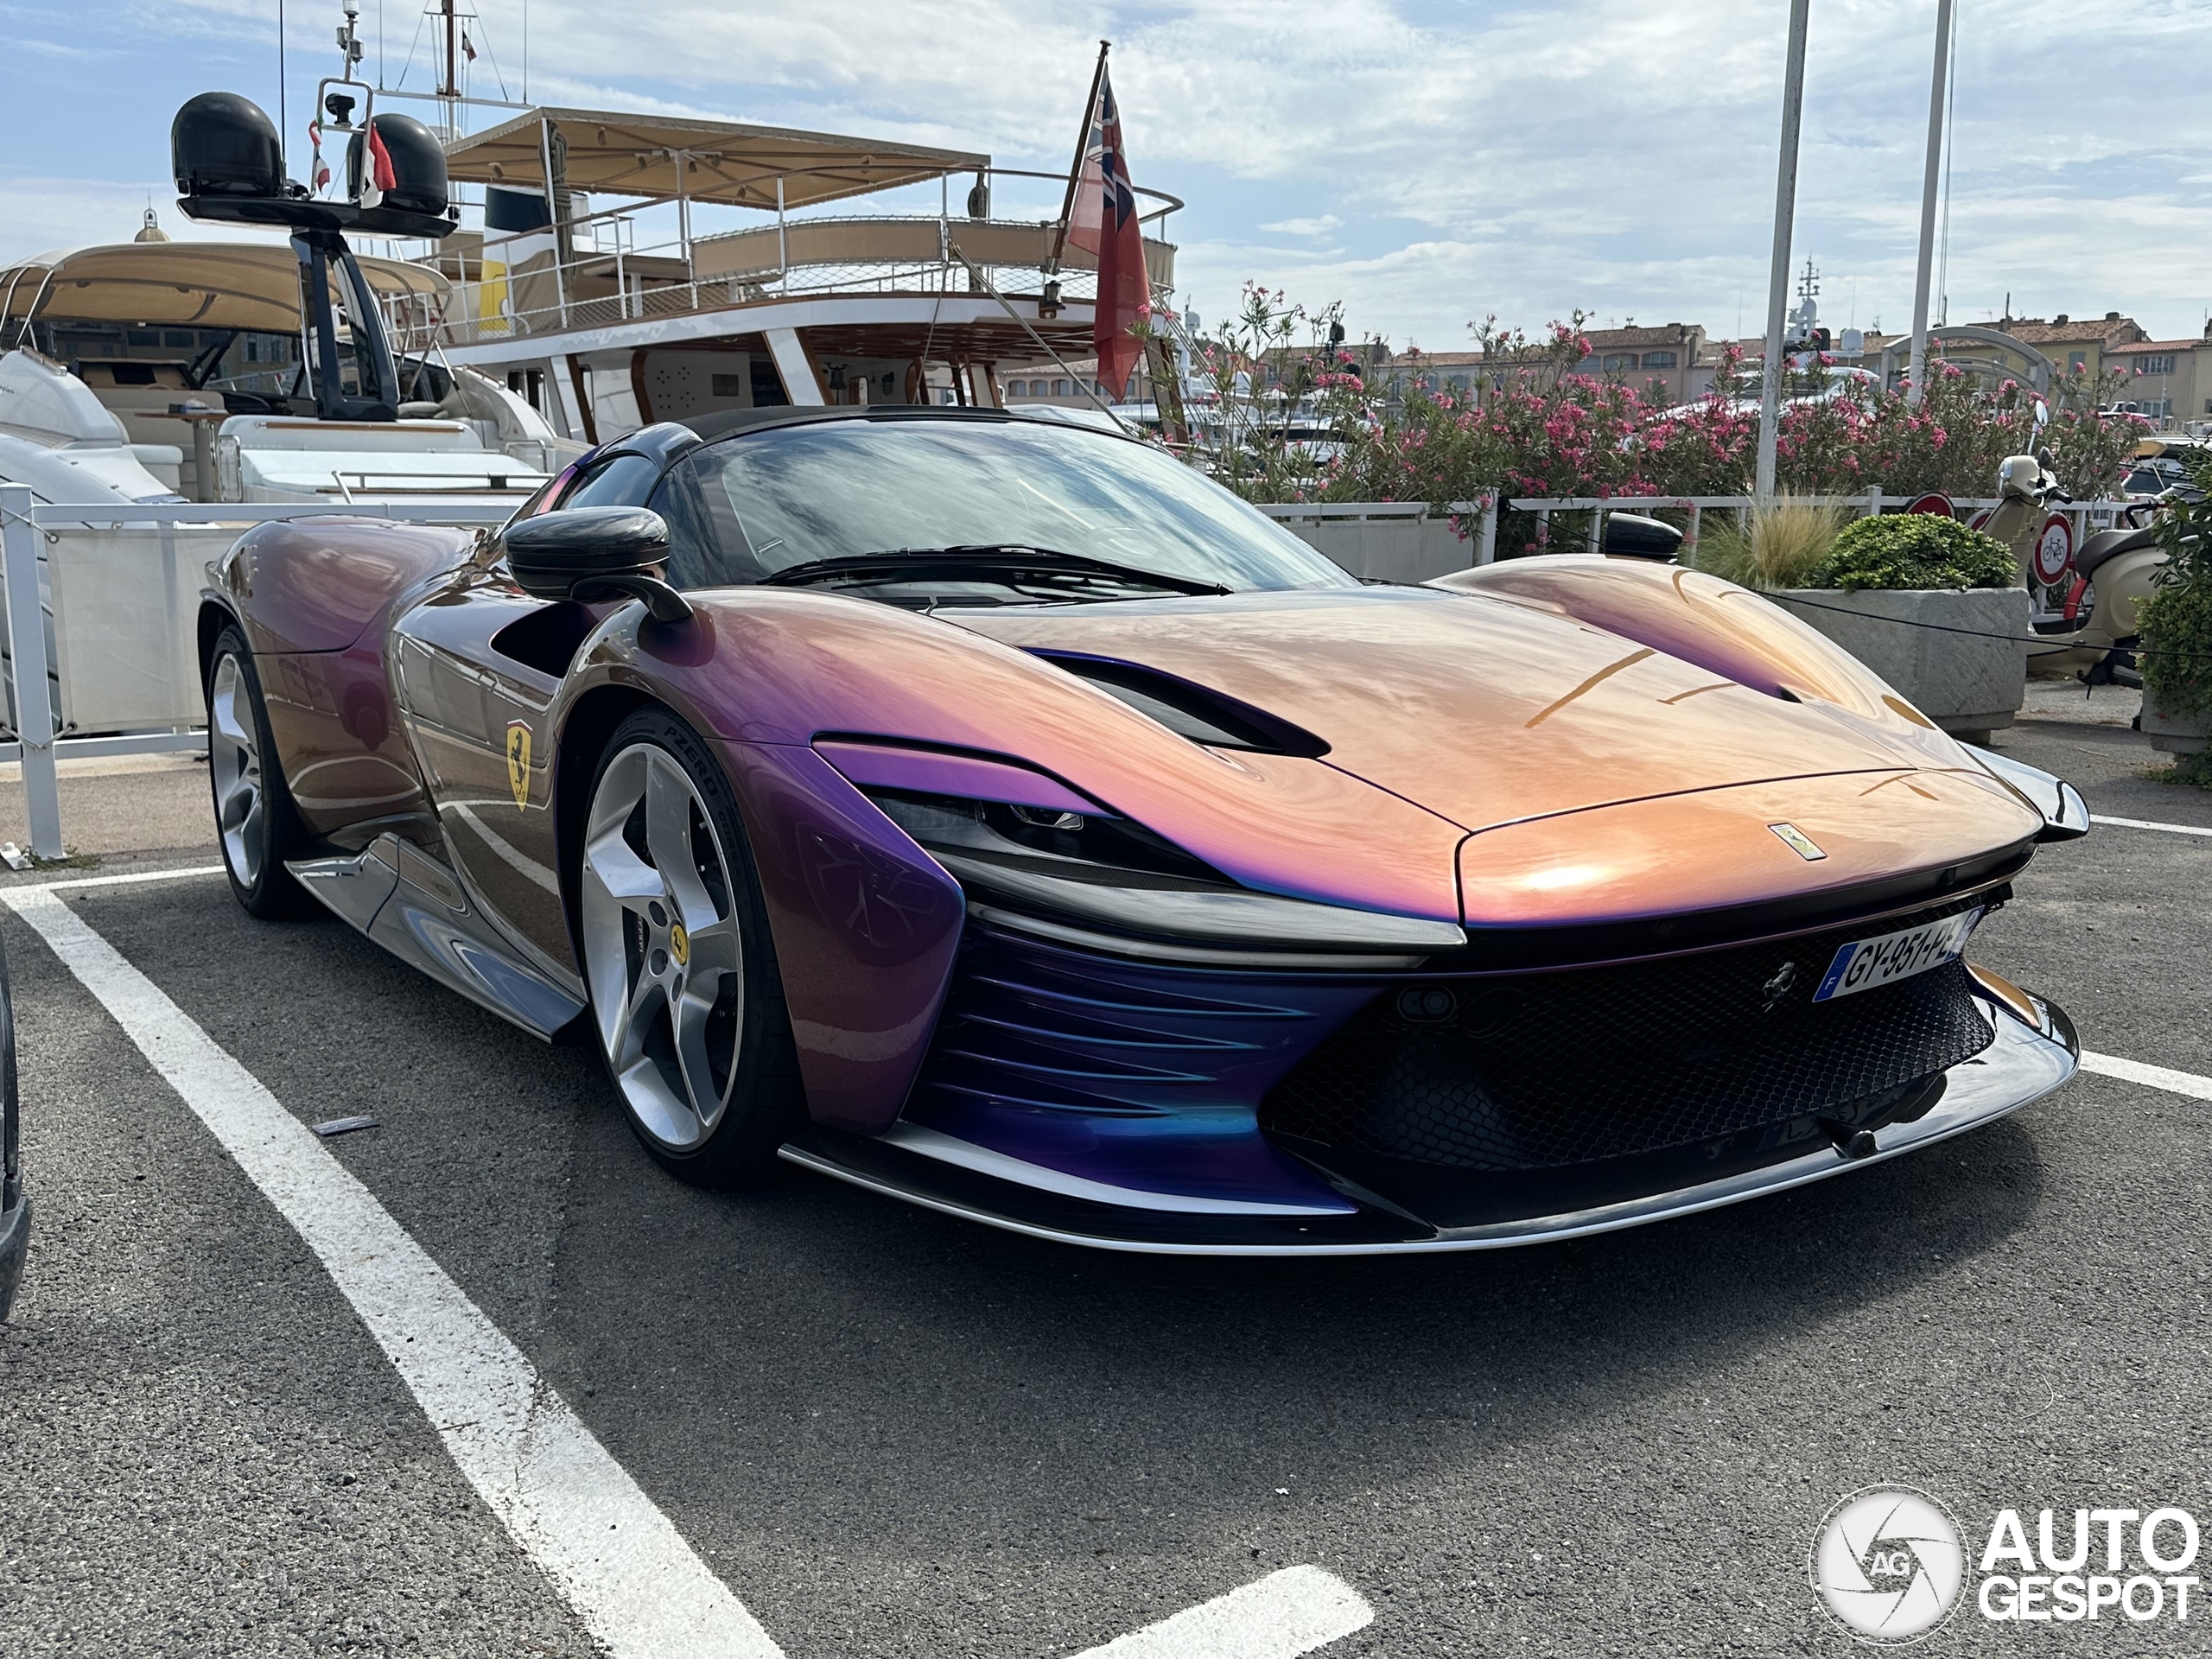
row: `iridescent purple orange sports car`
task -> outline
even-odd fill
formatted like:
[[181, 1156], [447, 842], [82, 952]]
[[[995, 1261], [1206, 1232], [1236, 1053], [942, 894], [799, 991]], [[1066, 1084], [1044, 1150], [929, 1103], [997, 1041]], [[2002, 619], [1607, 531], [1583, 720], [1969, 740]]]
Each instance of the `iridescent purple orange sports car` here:
[[1517, 558], [1416, 587], [1359, 582], [1183, 461], [1137, 441], [995, 410], [760, 410], [644, 429], [563, 473], [496, 535], [324, 518], [257, 528], [221, 562], [200, 618], [219, 834], [236, 896], [259, 916], [323, 906], [451, 988], [547, 1039], [596, 1045], [644, 1147], [683, 1178], [726, 1182], [785, 1160], [946, 1211], [1049, 1238], [1149, 1252], [1309, 1254], [1484, 1248], [1583, 1234], [1731, 1203], [1894, 1156], [2000, 1117], [2069, 1077], [2077, 1044], [2061, 1011], [1964, 959], [1968, 937], [2046, 841], [2088, 828], [2080, 796], [2047, 775], [1955, 743], [1855, 661], [1758, 595], [1659, 559], [1580, 556]]

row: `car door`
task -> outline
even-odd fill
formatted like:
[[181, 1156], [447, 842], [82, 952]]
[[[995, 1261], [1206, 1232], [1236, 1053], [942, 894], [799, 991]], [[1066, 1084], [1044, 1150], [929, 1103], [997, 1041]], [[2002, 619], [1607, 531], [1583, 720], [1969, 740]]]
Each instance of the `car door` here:
[[[555, 737], [546, 716], [575, 649], [613, 606], [549, 601], [524, 594], [498, 563], [470, 568], [402, 619], [391, 634], [392, 675], [454, 868], [484, 909], [545, 965], [581, 984], [563, 906], [550, 779]], [[594, 460], [550, 510], [643, 503], [658, 480], [661, 463], [650, 455], [622, 452]]]
[[511, 628], [530, 636], [532, 623], [558, 607], [522, 593], [498, 568], [473, 572], [410, 612], [394, 630], [389, 650], [402, 709], [438, 818], [448, 857], [477, 904], [513, 939], [571, 982], [577, 971], [562, 910], [547, 769], [552, 741], [545, 717], [561, 678], [499, 648]]

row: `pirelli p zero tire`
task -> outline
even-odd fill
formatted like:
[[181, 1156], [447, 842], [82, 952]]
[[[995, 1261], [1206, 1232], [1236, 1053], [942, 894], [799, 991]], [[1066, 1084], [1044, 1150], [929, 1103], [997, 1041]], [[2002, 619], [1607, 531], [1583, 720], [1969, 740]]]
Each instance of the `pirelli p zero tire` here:
[[230, 625], [217, 639], [207, 677], [209, 768], [218, 838], [232, 889], [240, 905], [255, 916], [271, 918], [315, 913], [320, 908], [285, 868], [285, 861], [303, 855], [310, 840], [292, 801], [275, 750], [254, 658], [242, 632]]
[[580, 934], [594, 1031], [633, 1130], [650, 1154], [671, 1173], [702, 1185], [728, 1185], [757, 1176], [772, 1166], [776, 1148], [803, 1120], [803, 1086], [755, 866], [731, 787], [718, 761], [690, 728], [663, 709], [636, 712], [613, 734], [594, 776], [580, 855]]

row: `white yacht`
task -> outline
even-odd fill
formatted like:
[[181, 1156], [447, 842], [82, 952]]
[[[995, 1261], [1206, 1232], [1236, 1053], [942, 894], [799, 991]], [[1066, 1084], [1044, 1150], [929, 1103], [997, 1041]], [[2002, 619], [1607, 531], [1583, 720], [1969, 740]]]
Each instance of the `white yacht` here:
[[559, 435], [531, 406], [496, 381], [429, 353], [407, 355], [410, 327], [428, 346], [430, 321], [450, 306], [449, 283], [433, 269], [410, 262], [361, 257], [353, 261], [371, 304], [356, 300], [342, 265], [327, 268], [346, 397], [360, 397], [360, 364], [374, 347], [354, 321], [357, 309], [372, 329], [397, 328], [398, 418], [338, 419], [310, 383], [301, 311], [302, 258], [287, 243], [168, 240], [150, 215], [137, 240], [50, 252], [0, 270], [0, 482], [26, 483], [47, 501], [341, 501], [365, 499], [525, 496], [584, 447]]
[[[992, 194], [1030, 189], [1058, 203], [1068, 177], [995, 167], [988, 156], [827, 133], [651, 115], [542, 106], [446, 144], [449, 180], [484, 187], [484, 228], [458, 230], [427, 257], [452, 285], [436, 335], [455, 369], [477, 368], [533, 404], [565, 438], [601, 444], [652, 422], [766, 404], [1003, 404], [998, 367], [1091, 356], [1095, 260], [1064, 239], [1059, 217], [995, 218]], [[1155, 294], [1173, 288], [1175, 248], [1157, 235], [1179, 200], [1141, 188], [1147, 263]], [[876, 211], [862, 197], [936, 183], [938, 213]], [[640, 239], [646, 209], [675, 207], [673, 240]]]

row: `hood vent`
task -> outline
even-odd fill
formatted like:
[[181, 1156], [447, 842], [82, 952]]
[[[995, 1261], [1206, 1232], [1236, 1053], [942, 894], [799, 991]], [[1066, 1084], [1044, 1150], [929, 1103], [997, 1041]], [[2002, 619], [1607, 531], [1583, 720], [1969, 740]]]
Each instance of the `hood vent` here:
[[1330, 745], [1319, 737], [1275, 715], [1217, 690], [1147, 666], [1121, 659], [1056, 650], [1035, 650], [1031, 653], [1098, 687], [1191, 741], [1210, 747], [1318, 759], [1330, 753]]

